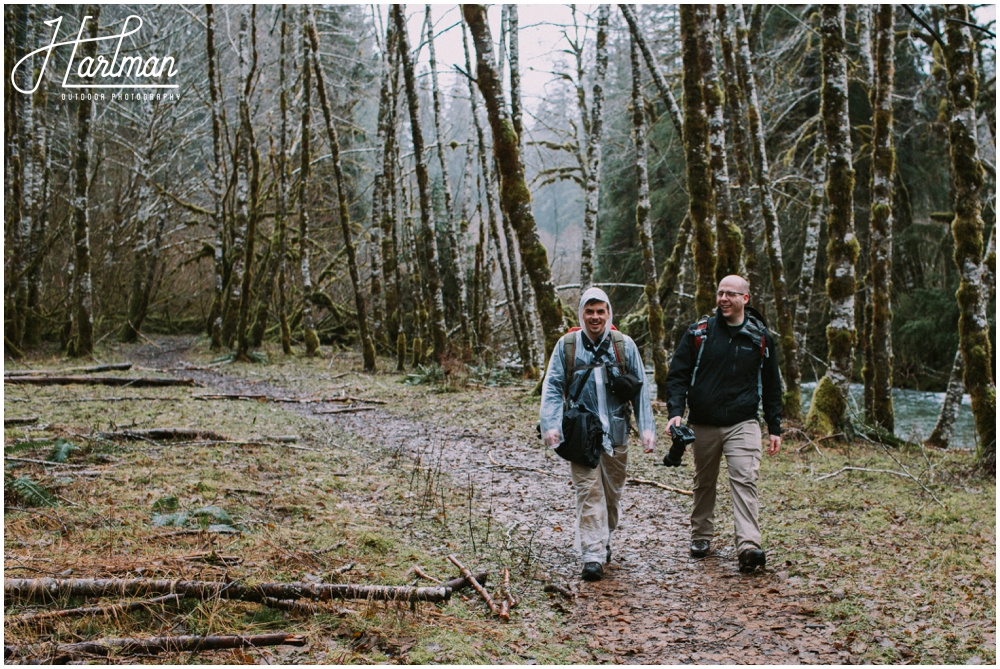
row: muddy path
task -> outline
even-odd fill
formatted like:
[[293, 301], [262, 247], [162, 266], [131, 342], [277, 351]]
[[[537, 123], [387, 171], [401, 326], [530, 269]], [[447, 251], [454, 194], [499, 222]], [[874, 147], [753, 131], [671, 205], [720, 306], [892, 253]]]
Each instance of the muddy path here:
[[[388, 406], [357, 414], [314, 415], [315, 420], [329, 422], [369, 443], [433, 463], [460, 485], [469, 485], [501, 531], [530, 539], [536, 570], [534, 588], [552, 582], [573, 592], [571, 601], [553, 595], [552, 602], [567, 622], [566, 638], [584, 638], [591, 652], [587, 663], [671, 664], [850, 664], [851, 653], [834, 638], [834, 625], [814, 615], [818, 601], [785, 571], [780, 547], [768, 547], [768, 567], [763, 573], [747, 576], [737, 572], [730, 527], [720, 522], [715, 554], [697, 561], [688, 557], [688, 518], [690, 498], [647, 485], [628, 485], [623, 498], [622, 522], [612, 541], [613, 557], [603, 581], [588, 584], [579, 579], [580, 562], [573, 548], [574, 507], [567, 464], [555, 457], [547, 457], [527, 428], [509, 430], [510, 415], [490, 405], [457, 428], [450, 415], [455, 395], [428, 395], [422, 409], [402, 414]], [[263, 375], [251, 381], [228, 372], [228, 365], [211, 369], [174, 372], [205, 384], [205, 392], [292, 394]], [[133, 351], [135, 363], [148, 367], [182, 369], [191, 340], [174, 338], [157, 347], [144, 346]], [[666, 442], [661, 436], [657, 454], [646, 456], [634, 442], [630, 459], [661, 459]], [[313, 415], [311, 405], [287, 404], [282, 409]]]

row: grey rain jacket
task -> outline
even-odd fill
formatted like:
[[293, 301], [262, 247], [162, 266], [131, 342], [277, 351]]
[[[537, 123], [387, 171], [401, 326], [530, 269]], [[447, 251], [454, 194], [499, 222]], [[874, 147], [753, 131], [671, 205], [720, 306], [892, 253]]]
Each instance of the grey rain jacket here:
[[[650, 383], [645, 379], [645, 371], [637, 346], [630, 337], [624, 334], [624, 365], [644, 381], [639, 392], [631, 403], [618, 401], [607, 389], [604, 368], [595, 368], [589, 376], [577, 402], [600, 416], [604, 433], [604, 450], [610, 454], [614, 446], [626, 444], [633, 412], [636, 417], [639, 434], [650, 430], [655, 436], [655, 425], [652, 412]], [[540, 414], [541, 435], [552, 429], [561, 430], [564, 405], [564, 395], [567, 372], [565, 365], [564, 339], [560, 338], [551, 355], [543, 384]], [[608, 303], [609, 317], [603, 338], [610, 337], [612, 319], [611, 306], [606, 294], [598, 288], [590, 288], [581, 297], [579, 312], [582, 329], [574, 333], [577, 338], [575, 349], [575, 366], [589, 365], [593, 362], [594, 354], [584, 348], [582, 337], [587, 337], [582, 316], [583, 308], [587, 301], [597, 299]], [[568, 396], [572, 396], [578, 389], [577, 385], [587, 370], [578, 370], [573, 376], [573, 384], [569, 389]], [[614, 362], [614, 347], [609, 341], [608, 352], [602, 359]]]

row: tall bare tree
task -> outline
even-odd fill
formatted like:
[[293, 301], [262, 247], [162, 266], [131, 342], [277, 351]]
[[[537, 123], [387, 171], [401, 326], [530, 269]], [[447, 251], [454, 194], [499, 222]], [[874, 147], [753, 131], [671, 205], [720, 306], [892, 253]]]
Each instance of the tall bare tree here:
[[420, 122], [419, 99], [406, 25], [406, 20], [402, 5], [393, 5], [391, 11], [399, 37], [398, 45], [404, 77], [409, 111], [421, 216], [421, 241], [426, 259], [426, 265], [423, 269], [426, 286], [430, 299], [428, 305], [431, 333], [435, 357], [439, 359], [444, 355], [447, 341], [444, 313], [444, 304], [440, 273], [440, 261], [438, 256], [429, 177], [424, 153], [425, 147]]
[[603, 124], [604, 85], [608, 62], [608, 52], [607, 43], [610, 6], [602, 3], [598, 10], [593, 94], [591, 101], [591, 113], [586, 151], [587, 167], [586, 173], [584, 223], [580, 270], [581, 290], [586, 290], [591, 286], [595, 267], [594, 253], [599, 201]]
[[632, 74], [632, 89], [631, 110], [636, 163], [637, 200], [636, 209], [636, 220], [642, 251], [642, 263], [645, 286], [644, 290], [647, 304], [647, 325], [649, 330], [651, 354], [658, 397], [662, 400], [668, 397], [667, 385], [668, 363], [663, 347], [664, 333], [663, 315], [657, 288], [657, 279], [650, 212], [649, 185], [647, 158], [648, 144], [645, 117], [645, 100], [642, 92], [640, 52], [636, 41], [633, 37], [630, 41], [630, 55]]
[[309, 58], [311, 25], [308, 6], [302, 6], [301, 11], [302, 37], [300, 42], [302, 73], [300, 152], [300, 163], [298, 191], [299, 241], [300, 268], [302, 284], [302, 322], [303, 336], [307, 356], [313, 357], [319, 352], [320, 342], [315, 328], [312, 310], [313, 286], [311, 264], [311, 250], [309, 228], [309, 202], [307, 197], [312, 157], [311, 152], [311, 135], [312, 111], [311, 107], [312, 85], [311, 81], [312, 69]]
[[655, 55], [649, 47], [639, 24], [634, 5], [622, 3], [619, 7], [629, 26], [630, 33], [637, 42], [660, 96], [666, 107], [673, 127], [679, 136], [683, 136], [683, 123], [681, 111], [674, 97], [667, 84]]
[[343, 172], [339, 139], [326, 89], [325, 79], [319, 56], [319, 39], [314, 16], [310, 6], [309, 11], [309, 36], [310, 56], [316, 76], [316, 86], [325, 124], [337, 191], [338, 210], [344, 247], [347, 258], [349, 272], [354, 293], [359, 339], [362, 349], [364, 371], [369, 372], [375, 371], [376, 359], [374, 344], [368, 329], [367, 312], [354, 243], [347, 194], [347, 186]]
[[830, 301], [831, 317], [827, 327], [828, 357], [827, 371], [817, 384], [806, 421], [806, 426], [820, 434], [831, 435], [843, 430], [850, 421], [847, 413], [850, 381], [852, 376], [854, 352], [857, 338], [855, 326], [855, 267], [860, 251], [854, 230], [853, 193], [855, 178], [852, 160], [848, 104], [845, 28], [845, 10], [843, 5], [824, 5], [821, 10], [822, 70], [823, 74], [822, 105], [824, 136], [827, 149], [827, 184], [826, 189], [829, 211], [827, 222], [829, 240], [827, 247], [828, 268], [827, 293]]
[[[94, 347], [93, 310], [93, 292], [91, 271], [89, 205], [89, 178], [93, 113], [93, 103], [90, 95], [83, 95], [77, 103], [77, 132], [75, 149], [72, 212], [73, 221], [74, 263], [74, 298], [71, 321], [71, 336], [67, 343], [67, 351], [71, 356], [78, 357], [90, 355]], [[84, 58], [95, 59], [101, 6], [88, 4], [83, 21], [86, 25], [88, 37], [82, 48]]]

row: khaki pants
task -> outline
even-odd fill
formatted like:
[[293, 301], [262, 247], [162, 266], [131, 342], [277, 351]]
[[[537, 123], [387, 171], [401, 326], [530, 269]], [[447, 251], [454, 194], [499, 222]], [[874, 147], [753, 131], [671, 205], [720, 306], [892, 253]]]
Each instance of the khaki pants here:
[[762, 450], [760, 426], [756, 420], [749, 420], [731, 426], [721, 427], [698, 425], [690, 425], [696, 437], [692, 450], [695, 468], [694, 483], [694, 502], [691, 518], [691, 540], [711, 540], [714, 536], [714, 511], [716, 500], [718, 475], [722, 456], [726, 456], [733, 506], [737, 554], [747, 548], [761, 548], [761, 535], [758, 518], [759, 509], [757, 483]]
[[611, 533], [617, 528], [619, 519], [619, 503], [626, 479], [627, 445], [615, 446], [613, 455], [602, 454], [600, 465], [594, 469], [571, 462], [571, 475], [576, 497], [576, 530], [575, 547], [581, 554], [583, 563], [594, 562], [604, 563]]

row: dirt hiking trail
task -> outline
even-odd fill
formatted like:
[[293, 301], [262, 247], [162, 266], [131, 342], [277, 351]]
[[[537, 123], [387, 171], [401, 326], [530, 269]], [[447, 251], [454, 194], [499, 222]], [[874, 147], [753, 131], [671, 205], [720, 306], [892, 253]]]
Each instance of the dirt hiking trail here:
[[[431, 396], [425, 409], [403, 417], [386, 407], [355, 414], [315, 415], [314, 419], [334, 423], [368, 443], [379, 444], [415, 458], [442, 457], [442, 471], [462, 485], [470, 485], [488, 496], [492, 517], [499, 528], [513, 528], [531, 537], [536, 566], [536, 582], [519, 586], [541, 588], [551, 582], [571, 591], [573, 599], [552, 595], [552, 606], [563, 613], [567, 639], [586, 639], [593, 663], [664, 664], [850, 664], [851, 652], [833, 637], [834, 625], [813, 615], [819, 601], [801, 590], [801, 583], [785, 571], [780, 548], [765, 545], [769, 562], [765, 572], [746, 576], [737, 572], [731, 525], [717, 517], [718, 534], [711, 556], [697, 561], [688, 556], [688, 517], [691, 498], [644, 484], [626, 486], [620, 525], [612, 540], [613, 557], [601, 582], [586, 583], [581, 580], [579, 559], [572, 547], [575, 510], [567, 463], [556, 457], [546, 457], [537, 440], [530, 438], [534, 426], [513, 432], [496, 429], [511, 417], [486, 406], [474, 420], [478, 428], [459, 428], [448, 422], [449, 395]], [[205, 392], [291, 394], [266, 380], [266, 366], [259, 381], [251, 382], [227, 372], [228, 364], [214, 368], [176, 371], [205, 385]], [[159, 346], [144, 345], [132, 352], [133, 361], [142, 366], [180, 369], [193, 339], [160, 338]], [[656, 454], [645, 455], [634, 438], [630, 444], [629, 458], [661, 458], [670, 442], [659, 433]], [[309, 405], [286, 404], [282, 409], [312, 415]], [[767, 511], [764, 498], [762, 518], [766, 533]], [[689, 453], [684, 470], [690, 474]], [[720, 489], [720, 501], [729, 490]]]

